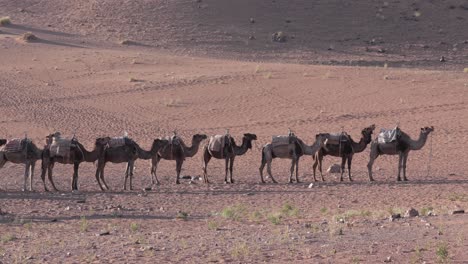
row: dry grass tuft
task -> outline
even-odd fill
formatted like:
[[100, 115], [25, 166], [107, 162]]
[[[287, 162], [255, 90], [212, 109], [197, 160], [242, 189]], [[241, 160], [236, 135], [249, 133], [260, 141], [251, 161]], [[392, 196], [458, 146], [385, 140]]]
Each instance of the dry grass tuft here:
[[34, 41], [38, 39], [34, 34], [30, 32], [27, 32], [22, 35], [21, 39], [26, 42], [30, 42]]
[[0, 26], [4, 26], [9, 25], [11, 24], [11, 20], [10, 17], [6, 16], [7, 17], [1, 17], [0, 20]]

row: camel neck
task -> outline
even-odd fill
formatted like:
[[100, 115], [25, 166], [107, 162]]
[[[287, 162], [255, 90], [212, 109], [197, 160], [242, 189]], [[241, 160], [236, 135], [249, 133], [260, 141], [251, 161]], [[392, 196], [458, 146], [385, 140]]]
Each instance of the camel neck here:
[[236, 155], [241, 155], [245, 154], [248, 150], [248, 142], [249, 140], [247, 138], [243, 137], [242, 144], [241, 146], [237, 146], [234, 142], [234, 151]]
[[318, 150], [320, 147], [318, 140], [311, 145], [310, 146], [306, 144], [302, 144], [304, 149], [304, 154], [307, 155], [315, 155], [315, 154]]
[[350, 138], [352, 146], [354, 152], [357, 153], [364, 151], [368, 143], [365, 142], [365, 139], [363, 135], [358, 143], [355, 142], [351, 139]]
[[192, 157], [198, 152], [199, 146], [201, 142], [194, 139], [192, 139], [192, 144], [191, 146], [186, 148], [185, 151], [185, 156], [188, 157]]
[[425, 144], [428, 137], [428, 133], [425, 133], [421, 132], [418, 139], [416, 141], [411, 139], [409, 139], [409, 145], [411, 150], [420, 150]]

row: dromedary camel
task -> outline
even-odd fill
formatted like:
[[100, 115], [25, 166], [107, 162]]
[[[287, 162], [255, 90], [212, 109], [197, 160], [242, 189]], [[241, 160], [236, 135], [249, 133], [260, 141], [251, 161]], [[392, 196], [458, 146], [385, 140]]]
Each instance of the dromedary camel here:
[[[213, 137], [211, 137], [210, 142], [203, 147], [203, 170], [204, 182], [209, 183], [207, 175], [207, 166], [211, 158], [221, 159], [225, 159], [225, 183], [234, 183], [232, 176], [233, 167], [234, 161], [236, 156], [240, 156], [245, 154], [248, 150], [252, 148], [252, 141], [257, 139], [257, 136], [254, 134], [247, 133], [242, 137], [242, 146], [237, 146], [233, 138], [229, 135], [220, 135]], [[216, 143], [215, 141], [220, 139], [226, 143], [220, 148], [213, 147]], [[228, 168], [230, 173], [230, 179], [228, 182]]]
[[416, 141], [411, 139], [407, 134], [401, 131], [399, 136], [393, 142], [387, 143], [380, 143], [378, 138], [371, 142], [370, 150], [370, 159], [368, 165], [369, 180], [374, 181], [372, 174], [372, 167], [375, 160], [380, 155], [399, 155], [398, 168], [398, 174], [397, 181], [401, 181], [401, 171], [403, 171], [403, 180], [407, 182], [406, 171], [406, 164], [408, 156], [410, 150], [420, 150], [425, 144], [429, 134], [434, 131], [434, 127], [432, 126], [430, 127], [425, 127], [421, 129], [419, 137]]
[[42, 150], [38, 148], [29, 138], [25, 138], [23, 139], [14, 139], [9, 142], [5, 140], [0, 140], [1, 145], [5, 145], [0, 150], [0, 169], [4, 166], [7, 161], [18, 164], [25, 164], [24, 182], [22, 191], [27, 191], [27, 180], [29, 176], [29, 190], [33, 192], [32, 180], [33, 182], [35, 164], [37, 160], [41, 159], [42, 154]]
[[293, 135], [289, 135], [289, 143], [275, 145], [275, 139], [273, 139], [273, 142], [265, 145], [262, 150], [262, 157], [260, 169], [261, 182], [265, 183], [263, 176], [263, 169], [267, 163], [267, 171], [273, 182], [276, 183], [278, 182], [273, 178], [271, 171], [271, 163], [274, 158], [282, 158], [291, 159], [292, 161], [290, 172], [289, 183], [293, 182], [293, 177], [294, 168], [296, 168], [295, 180], [299, 184], [298, 173], [298, 165], [300, 157], [304, 155], [313, 155], [324, 145], [324, 141], [329, 137], [329, 133], [322, 133], [316, 135], [316, 140], [313, 145], [310, 146], [305, 144], [302, 140]]
[[60, 151], [56, 152], [50, 149], [54, 147], [54, 139], [60, 139], [60, 132], [57, 132], [46, 136], [46, 146], [43, 153], [41, 178], [44, 184], [45, 191], [49, 191], [46, 185], [45, 178], [46, 170], [48, 173], [48, 178], [54, 190], [58, 191], [55, 185], [52, 177], [54, 164], [57, 162], [63, 164], [74, 164], [74, 171], [72, 179], [72, 190], [78, 190], [78, 171], [80, 163], [85, 162], [95, 162], [104, 150], [104, 148], [109, 142], [110, 138], [98, 138], [95, 142], [94, 150], [90, 152], [86, 150], [84, 146], [74, 137], [70, 140], [66, 139], [61, 139], [65, 143]]
[[179, 136], [174, 133], [174, 135], [166, 138], [169, 142], [168, 145], [160, 149], [157, 155], [152, 158], [151, 176], [152, 184], [159, 184], [156, 174], [157, 166], [161, 159], [172, 160], [176, 160], [176, 184], [180, 184], [179, 180], [180, 174], [184, 160], [188, 157], [193, 157], [198, 151], [201, 142], [208, 137], [204, 134], [197, 134], [193, 135], [191, 144], [193, 146], [188, 147]]
[[341, 168], [341, 172], [340, 181], [343, 181], [343, 176], [346, 162], [347, 160], [348, 166], [348, 176], [350, 181], [352, 181], [351, 172], [351, 166], [354, 153], [359, 153], [365, 150], [366, 146], [371, 142], [372, 138], [373, 131], [375, 130], [375, 124], [365, 128], [361, 132], [362, 136], [359, 142], [355, 142], [349, 135], [345, 134], [339, 134], [339, 142], [329, 143], [329, 141], [314, 155], [314, 159], [313, 170], [314, 181], [316, 181], [316, 169], [318, 164], [320, 174], [323, 182], [324, 180], [322, 169], [322, 165], [323, 157], [327, 155], [338, 157], [342, 158]]
[[110, 190], [104, 179], [104, 169], [106, 162], [119, 163], [127, 162], [125, 174], [124, 184], [123, 189], [126, 190], [127, 180], [129, 180], [129, 189], [133, 191], [133, 176], [134, 166], [136, 159], [145, 159], [143, 160], [153, 159], [157, 154], [160, 149], [168, 144], [168, 141], [164, 139], [155, 139], [152, 144], [151, 149], [147, 151], [143, 149], [134, 141], [130, 139], [126, 138], [125, 143], [122, 145], [114, 147], [107, 147], [104, 152], [102, 156], [98, 159], [98, 163], [96, 173], [96, 179], [98, 182], [100, 188], [104, 191], [102, 184], [104, 184], [105, 189]]

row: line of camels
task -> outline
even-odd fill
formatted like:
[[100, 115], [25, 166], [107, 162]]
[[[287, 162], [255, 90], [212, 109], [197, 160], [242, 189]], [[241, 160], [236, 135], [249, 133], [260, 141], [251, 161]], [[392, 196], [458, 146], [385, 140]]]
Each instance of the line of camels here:
[[[179, 135], [175, 133], [171, 136], [155, 139], [152, 144], [150, 150], [144, 150], [133, 140], [125, 136], [120, 138], [101, 137], [95, 140], [94, 149], [89, 151], [74, 137], [70, 139], [63, 139], [58, 131], [46, 137], [44, 149], [39, 149], [29, 138], [10, 140], [0, 139], [0, 169], [4, 166], [6, 162], [25, 164], [23, 191], [27, 191], [27, 183], [29, 178], [29, 190], [33, 191], [33, 180], [35, 165], [38, 160], [42, 160], [41, 171], [41, 177], [45, 191], [49, 191], [45, 178], [46, 172], [53, 191], [58, 191], [53, 180], [54, 163], [73, 164], [74, 168], [71, 187], [72, 191], [78, 190], [78, 171], [81, 162], [97, 162], [95, 178], [102, 192], [109, 189], [104, 176], [105, 163], [127, 163], [123, 188], [132, 190], [134, 164], [137, 159], [151, 160], [151, 168], [150, 175], [152, 185], [159, 184], [156, 172], [161, 159], [176, 160], [176, 183], [179, 184], [180, 175], [184, 159], [193, 157], [197, 153], [202, 142], [208, 138], [206, 134], [196, 134], [192, 136], [191, 146], [187, 146]], [[351, 169], [353, 155], [363, 151], [370, 143], [370, 159], [367, 165], [369, 180], [374, 181], [372, 169], [375, 160], [381, 155], [399, 155], [397, 181], [407, 181], [406, 172], [406, 166], [408, 154], [411, 150], [419, 150], [424, 146], [429, 134], [434, 131], [434, 127], [423, 127], [420, 131], [419, 138], [415, 140], [398, 128], [391, 131], [395, 137], [390, 140], [384, 138], [385, 132], [380, 133], [373, 141], [372, 136], [375, 129], [375, 124], [362, 129], [360, 141], [356, 142], [347, 133], [343, 132], [338, 134], [324, 133], [317, 134], [315, 141], [311, 146], [307, 144], [290, 131], [287, 135], [273, 137], [271, 142], [263, 146], [261, 156], [261, 164], [259, 170], [261, 183], [265, 183], [263, 172], [266, 164], [269, 177], [273, 183], [277, 183], [272, 174], [271, 169], [272, 160], [276, 158], [288, 159], [292, 161], [290, 170], [289, 183], [299, 182], [298, 171], [299, 158], [306, 154], [314, 157], [313, 172], [314, 181], [316, 181], [316, 170], [318, 166], [322, 181], [325, 181], [322, 172], [322, 161], [325, 156], [341, 157], [341, 174], [340, 181], [343, 181], [346, 162], [348, 166], [348, 178], [352, 182]], [[234, 183], [232, 175], [235, 157], [244, 155], [252, 146], [252, 141], [257, 140], [257, 135], [248, 133], [244, 134], [241, 145], [237, 145], [233, 137], [228, 132], [224, 135], [211, 136], [206, 144], [202, 147], [203, 181], [209, 184], [207, 168], [209, 162], [212, 158], [225, 160], [225, 183]]]

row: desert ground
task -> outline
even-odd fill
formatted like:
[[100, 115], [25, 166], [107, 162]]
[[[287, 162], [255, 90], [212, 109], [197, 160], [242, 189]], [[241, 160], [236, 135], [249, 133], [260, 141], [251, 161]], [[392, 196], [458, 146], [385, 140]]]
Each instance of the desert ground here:
[[[228, 131], [240, 145], [243, 133], [254, 133], [258, 138], [249, 152], [235, 159], [234, 184], [224, 184], [224, 161], [212, 159], [208, 166], [210, 184], [182, 179], [176, 186], [175, 162], [162, 160], [157, 172], [161, 185], [151, 186], [149, 161], [136, 161], [133, 191], [123, 191], [125, 164], [107, 164], [105, 176], [111, 190], [102, 192], [95, 179], [96, 164], [82, 162], [79, 173], [79, 191], [71, 191], [72, 165], [56, 164], [53, 177], [59, 192], [45, 192], [41, 177], [41, 161], [37, 162], [33, 182], [34, 191], [22, 192], [24, 165], [8, 163], [0, 170], [0, 263], [360, 263], [468, 263], [468, 215], [452, 212], [468, 209], [467, 149], [468, 139], [468, 7], [467, 1], [262, 1], [258, 0], [136, 1], [90, 1], [27, 0], [23, 1], [0, 1], [0, 17], [11, 17], [0, 29], [0, 139], [20, 138], [26, 135], [42, 149], [47, 134], [59, 131], [66, 137], [75, 136], [90, 151], [97, 137], [122, 136], [125, 132], [145, 149], [149, 149], [154, 139], [177, 132], [188, 145], [196, 132], [210, 136]], [[421, 127], [435, 126], [422, 150], [410, 151], [407, 170], [409, 182], [396, 182], [398, 156], [380, 156], [373, 166], [375, 182], [370, 182], [366, 166], [369, 160], [369, 147], [354, 156], [352, 171], [354, 181], [339, 181], [339, 174], [325, 172], [330, 165], [341, 163], [339, 158], [326, 156], [324, 160], [324, 181], [313, 182], [312, 156], [303, 156], [299, 163], [300, 183], [288, 184], [290, 160], [278, 159], [273, 160], [273, 175], [278, 182], [261, 184], [259, 170], [262, 146], [271, 141], [272, 135], [285, 135], [290, 129], [308, 144], [312, 144], [317, 133], [345, 131], [358, 141], [362, 129], [373, 124], [377, 125], [373, 137], [383, 128], [399, 127], [416, 140]], [[196, 155], [184, 162], [182, 176], [202, 176], [202, 147]], [[280, 31], [288, 37], [284, 43], [272, 42], [271, 34]], [[411, 207], [420, 213], [416, 218], [403, 216]], [[24, 40], [26, 32], [31, 32], [37, 39]], [[397, 213], [403, 217], [390, 220]]]

